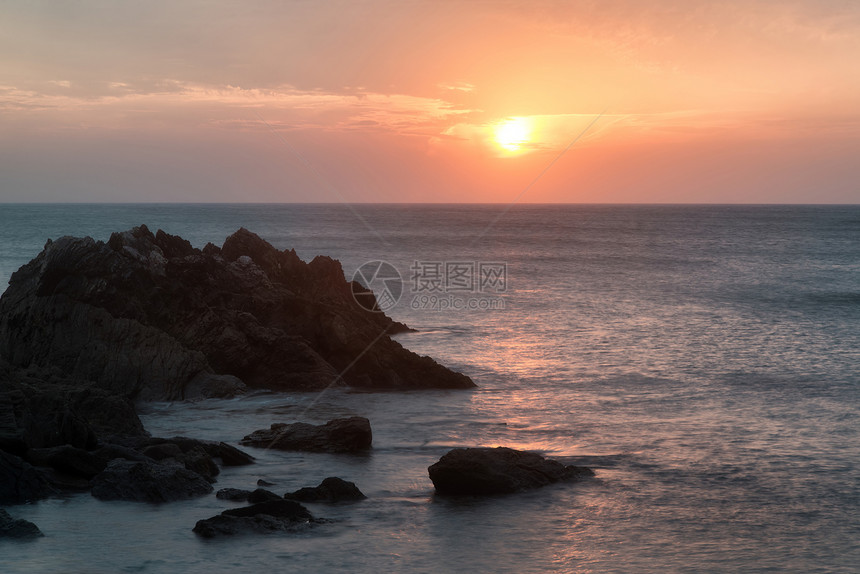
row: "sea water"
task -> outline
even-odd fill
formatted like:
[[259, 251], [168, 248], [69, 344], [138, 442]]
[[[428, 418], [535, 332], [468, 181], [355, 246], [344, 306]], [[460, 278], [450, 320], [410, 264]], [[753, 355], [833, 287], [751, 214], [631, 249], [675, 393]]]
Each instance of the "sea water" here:
[[[214, 487], [254, 488], [262, 477], [280, 494], [336, 476], [355, 482], [369, 499], [352, 505], [307, 505], [314, 514], [331, 522], [293, 534], [202, 540], [190, 531], [196, 522], [232, 505], [213, 496], [162, 505], [98, 501], [83, 493], [8, 508], [12, 515], [34, 521], [46, 535], [31, 543], [0, 542], [0, 572], [549, 572], [856, 572], [860, 563], [860, 369], [860, 207], [790, 206], [182, 205], [0, 205], [0, 283], [40, 251], [47, 238], [89, 235], [105, 241], [111, 232], [143, 223], [189, 239], [197, 247], [217, 243], [243, 225], [281, 249], [294, 248], [306, 261], [321, 253], [341, 260], [348, 280], [367, 261], [387, 261], [402, 277], [399, 300], [387, 313], [419, 331], [397, 336], [404, 346], [471, 376], [477, 390], [370, 393], [334, 388], [322, 393], [257, 393], [237, 399], [142, 405], [142, 421], [154, 436], [180, 435], [231, 442], [274, 422], [321, 422], [349, 414], [369, 417], [374, 431], [373, 451], [366, 455], [307, 454], [253, 449], [256, 465], [224, 469]], [[532, 450], [597, 471], [595, 479], [508, 496], [452, 499], [435, 496], [426, 468], [452, 447], [501, 445]]]

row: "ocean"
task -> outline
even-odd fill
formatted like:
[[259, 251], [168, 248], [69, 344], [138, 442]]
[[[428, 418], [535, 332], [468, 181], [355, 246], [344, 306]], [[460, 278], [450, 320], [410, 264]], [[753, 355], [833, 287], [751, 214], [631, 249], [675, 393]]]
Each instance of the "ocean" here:
[[[350, 505], [308, 504], [313, 514], [332, 521], [296, 534], [202, 540], [190, 528], [231, 505], [212, 496], [162, 505], [102, 502], [82, 493], [9, 508], [11, 515], [36, 522], [46, 536], [30, 543], [0, 542], [0, 572], [185, 573], [290, 571], [295, 572], [859, 572], [860, 566], [860, 206], [370, 205], [0, 205], [0, 284], [39, 252], [47, 239], [69, 234], [107, 240], [111, 232], [142, 224], [185, 237], [200, 248], [245, 226], [279, 248], [294, 248], [305, 261], [321, 254], [340, 259], [348, 279], [367, 262], [388, 262], [402, 278], [390, 296], [388, 314], [418, 330], [396, 337], [406, 347], [471, 376], [479, 388], [469, 391], [356, 392], [336, 387], [322, 393], [258, 393], [236, 399], [142, 405], [140, 418], [155, 437], [181, 435], [236, 443], [246, 434], [275, 422], [321, 422], [349, 414], [369, 417], [375, 435], [372, 453], [364, 456], [253, 451], [258, 464], [224, 469], [214, 487], [253, 488], [262, 477], [280, 494], [336, 476], [355, 482], [369, 499]], [[593, 467], [596, 478], [508, 496], [454, 499], [435, 496], [426, 469], [452, 447], [506, 446], [537, 451], [568, 463]]]

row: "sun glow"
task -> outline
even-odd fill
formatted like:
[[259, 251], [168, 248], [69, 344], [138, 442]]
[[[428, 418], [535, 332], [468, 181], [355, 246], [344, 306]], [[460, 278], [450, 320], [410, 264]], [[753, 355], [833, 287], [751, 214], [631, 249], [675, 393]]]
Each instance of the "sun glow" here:
[[514, 117], [503, 120], [495, 125], [494, 132], [495, 142], [504, 149], [510, 152], [516, 152], [521, 151], [524, 145], [530, 141], [532, 127], [531, 122], [528, 118], [522, 117]]

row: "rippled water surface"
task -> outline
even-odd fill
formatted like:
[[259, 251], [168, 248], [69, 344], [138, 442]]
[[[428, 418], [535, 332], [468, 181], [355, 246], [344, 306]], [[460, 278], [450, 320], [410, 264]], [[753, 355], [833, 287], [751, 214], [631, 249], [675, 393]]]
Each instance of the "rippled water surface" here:
[[[0, 542], [0, 572], [258, 572], [263, 571], [344, 572], [646, 572], [855, 572], [860, 561], [860, 445], [858, 434], [858, 368], [860, 356], [860, 209], [853, 207], [522, 206], [507, 212], [492, 206], [358, 206], [278, 206], [0, 206], [0, 281], [38, 252], [47, 237], [89, 234], [104, 241], [112, 231], [141, 223], [189, 238], [199, 248], [245, 226], [281, 248], [295, 247], [305, 260], [324, 253], [341, 259], [347, 277], [364, 261], [389, 260], [404, 275], [405, 295], [389, 313], [420, 331], [398, 337], [403, 345], [473, 376], [478, 390], [361, 394], [337, 388], [322, 394], [256, 394], [238, 399], [144, 405], [143, 422], [155, 436], [183, 435], [236, 442], [247, 433], [275, 422], [319, 422], [354, 413], [371, 419], [375, 448], [365, 457], [254, 450], [257, 465], [223, 470], [216, 487], [252, 488], [261, 477], [281, 494], [335, 475], [356, 482], [369, 499], [350, 505], [308, 505], [314, 514], [332, 521], [291, 535], [204, 541], [191, 532], [194, 523], [228, 507], [213, 496], [166, 505], [98, 502], [85, 494], [9, 508], [12, 515], [35, 521], [47, 536], [29, 544]], [[523, 447], [596, 469], [596, 479], [507, 497], [448, 499], [434, 497], [426, 468], [452, 447], [474, 445]], [[409, 269], [416, 262], [505, 262], [508, 280], [503, 309], [461, 311], [414, 308]]]

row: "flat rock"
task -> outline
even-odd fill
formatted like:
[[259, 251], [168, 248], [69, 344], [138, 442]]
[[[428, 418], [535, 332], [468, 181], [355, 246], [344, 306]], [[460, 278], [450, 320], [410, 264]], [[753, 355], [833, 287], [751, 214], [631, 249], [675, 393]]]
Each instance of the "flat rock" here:
[[502, 447], [495, 448], [460, 448], [451, 450], [436, 463], [429, 467], [428, 471], [437, 493], [447, 495], [484, 495], [503, 494], [541, 487], [555, 482], [573, 480], [593, 476], [594, 472], [585, 467], [567, 466], [534, 453]]
[[104, 471], [93, 478], [92, 485], [92, 496], [102, 500], [124, 500], [144, 502], [167, 502], [191, 498], [212, 492], [213, 488], [206, 478], [181, 466], [172, 464], [160, 464], [153, 461], [134, 462], [121, 459], [115, 459], [109, 463]]
[[284, 450], [341, 453], [366, 451], [372, 445], [372, 433], [369, 420], [363, 417], [350, 417], [332, 420], [323, 425], [313, 425], [302, 422], [290, 424], [275, 423], [268, 429], [258, 430], [240, 440], [241, 445]]
[[21, 519], [15, 519], [11, 516], [4, 509], [0, 509], [0, 538], [30, 539], [45, 536], [34, 523]]
[[204, 538], [208, 538], [246, 534], [265, 534], [295, 531], [316, 522], [314, 518], [308, 510], [297, 502], [280, 499], [244, 507], [227, 510], [211, 518], [198, 521], [193, 529], [195, 533]]
[[353, 482], [346, 481], [337, 477], [330, 477], [323, 480], [321, 484], [315, 487], [304, 487], [294, 492], [285, 494], [283, 498], [305, 502], [351, 502], [366, 499], [366, 497]]

